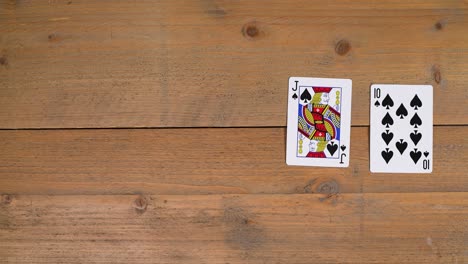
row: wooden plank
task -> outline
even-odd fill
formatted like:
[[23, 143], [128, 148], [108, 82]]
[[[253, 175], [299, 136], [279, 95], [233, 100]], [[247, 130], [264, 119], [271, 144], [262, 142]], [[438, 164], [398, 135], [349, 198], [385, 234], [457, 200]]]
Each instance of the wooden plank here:
[[352, 124], [368, 125], [369, 83], [395, 83], [434, 84], [434, 124], [468, 124], [468, 110], [464, 105], [467, 99], [468, 66], [467, 1], [441, 1], [436, 0], [348, 1], [293, 1], [188, 1], [90, 1], [80, 0], [20, 1], [0, 0], [0, 128], [129, 127], [175, 127], [282, 126], [286, 124], [287, 81], [289, 76], [307, 76], [352, 78], [354, 84]]
[[3, 263], [209, 263], [444, 263], [466, 263], [468, 243], [468, 193], [421, 193], [417, 194], [344, 194], [329, 198], [318, 194], [296, 195], [281, 195], [133, 196], [3, 196], [0, 208], [0, 255]]
[[285, 166], [285, 128], [157, 129], [68, 130], [0, 131], [0, 193], [25, 194], [126, 194], [143, 193], [176, 194], [305, 193], [418, 192], [451, 192], [468, 191], [468, 182], [464, 157], [468, 156], [466, 138], [468, 127], [460, 126], [434, 127], [434, 169], [432, 174], [371, 174], [369, 170], [368, 127], [356, 127], [352, 129], [351, 160], [349, 168], [330, 168]]

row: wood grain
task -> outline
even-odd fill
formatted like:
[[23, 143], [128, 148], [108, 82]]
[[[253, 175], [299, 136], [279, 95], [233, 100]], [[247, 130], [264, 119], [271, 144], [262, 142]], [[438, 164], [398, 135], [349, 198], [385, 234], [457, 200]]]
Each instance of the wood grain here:
[[467, 141], [468, 127], [460, 126], [434, 128], [434, 169], [432, 174], [371, 174], [369, 170], [368, 127], [352, 128], [351, 159], [349, 168], [330, 168], [285, 166], [285, 129], [281, 128], [158, 129], [50, 130], [16, 131], [0, 130], [0, 193], [21, 194], [128, 194], [141, 193], [180, 194], [305, 193], [421, 192], [447, 192], [468, 191], [468, 178], [466, 174]]
[[286, 195], [253, 195], [149, 196], [3, 196], [0, 208], [0, 239], [3, 243], [0, 252], [2, 263], [221, 263], [409, 263], [466, 263], [468, 242], [468, 193], [421, 193], [417, 194], [343, 194], [329, 198], [320, 194]]
[[[358, 264], [401, 263], [468, 263], [468, 179], [466, 171], [468, 116], [466, 84], [468, 80], [468, 0], [398, 0], [262, 1], [194, 0], [126, 1], [58, 0], [38, 1], [0, 0], [0, 263], [136, 263], [308, 263], [354, 263]], [[285, 140], [287, 81], [291, 75], [353, 79], [351, 166], [347, 169], [285, 166]], [[434, 169], [432, 174], [370, 174], [369, 169], [369, 87], [371, 83], [432, 84], [434, 88]]]
[[468, 124], [468, 117], [466, 84], [468, 80], [467, 1], [406, 0], [378, 1], [369, 0], [349, 1], [287, 1], [223, 1], [219, 0], [187, 1], [92, 1], [78, 0], [20, 1], [0, 0], [0, 128], [193, 127], [264, 126], [282, 126], [286, 124], [287, 81], [290, 76], [336, 77], [353, 79], [353, 103], [352, 124], [368, 125], [370, 83], [434, 84], [434, 124]]

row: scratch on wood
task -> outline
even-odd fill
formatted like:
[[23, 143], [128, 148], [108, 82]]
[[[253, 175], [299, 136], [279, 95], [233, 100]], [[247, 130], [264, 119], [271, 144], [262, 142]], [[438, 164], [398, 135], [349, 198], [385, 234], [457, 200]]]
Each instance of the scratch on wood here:
[[225, 9], [221, 8], [216, 2], [215, 0], [204, 0], [202, 1], [201, 2], [201, 7], [203, 11], [207, 14], [216, 18], [220, 18], [224, 17], [227, 13]]
[[211, 10], [207, 10], [206, 12], [211, 15], [219, 16], [223, 16], [227, 14], [225, 10], [221, 9], [213, 9]]
[[57, 17], [55, 18], [49, 18], [48, 21], [63, 21], [68, 20], [71, 18], [69, 17]]
[[[160, 95], [155, 98], [159, 97], [159, 101], [160, 105], [164, 106], [168, 106], [168, 98], [170, 98], [169, 93], [169, 72], [170, 74], [169, 67], [169, 53], [167, 43], [169, 35], [166, 25], [162, 21], [159, 26], [160, 30], [160, 33], [162, 41], [160, 47], [160, 59], [158, 64], [159, 68], [159, 91]], [[164, 110], [160, 111], [160, 122], [163, 126], [167, 126], [169, 122], [169, 108]]]
[[432, 69], [432, 73], [434, 81], [438, 84], [440, 84], [442, 79], [441, 74], [440, 67], [437, 65], [433, 65]]

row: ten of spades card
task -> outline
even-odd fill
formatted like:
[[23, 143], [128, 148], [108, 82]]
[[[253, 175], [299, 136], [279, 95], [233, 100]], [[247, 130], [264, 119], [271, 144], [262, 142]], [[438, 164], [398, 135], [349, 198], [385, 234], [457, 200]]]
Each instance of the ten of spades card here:
[[432, 172], [433, 160], [432, 146], [433, 142], [433, 87], [430, 85], [394, 85], [372, 84], [370, 93], [371, 95], [370, 146], [370, 172], [404, 173], [428, 173]]
[[351, 110], [352, 81], [347, 79], [313, 78], [297, 77], [292, 77], [289, 79], [287, 135], [286, 164], [291, 165], [333, 167], [349, 167]]

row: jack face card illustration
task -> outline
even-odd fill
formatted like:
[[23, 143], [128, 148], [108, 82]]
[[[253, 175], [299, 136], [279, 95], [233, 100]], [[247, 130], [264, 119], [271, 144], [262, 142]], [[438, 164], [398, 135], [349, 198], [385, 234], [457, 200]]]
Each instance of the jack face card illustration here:
[[370, 172], [402, 173], [431, 173], [433, 164], [432, 160], [433, 130], [433, 87], [430, 85], [389, 85], [375, 84], [371, 86], [371, 106], [370, 141]]
[[310, 78], [300, 77], [293, 77], [289, 78], [287, 137], [286, 164], [291, 165], [316, 166], [329, 167], [349, 167], [350, 136], [351, 110], [352, 80], [346, 79]]

